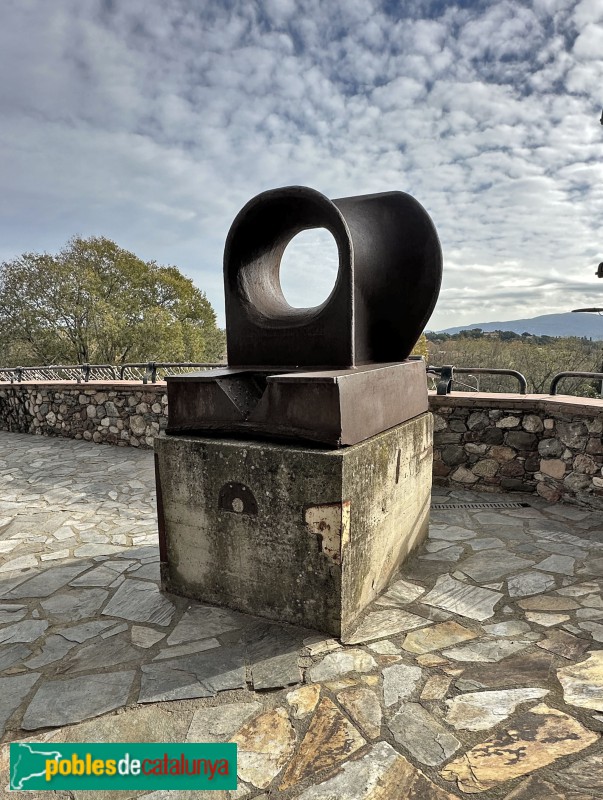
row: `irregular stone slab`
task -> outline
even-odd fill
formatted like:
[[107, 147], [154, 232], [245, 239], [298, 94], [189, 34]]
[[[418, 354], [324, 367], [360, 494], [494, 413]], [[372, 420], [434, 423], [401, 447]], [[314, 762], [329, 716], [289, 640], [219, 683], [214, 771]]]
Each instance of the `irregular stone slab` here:
[[389, 587], [380, 600], [387, 600], [396, 603], [403, 604], [412, 602], [425, 593], [425, 588], [406, 580], [398, 580]]
[[494, 615], [494, 608], [503, 596], [500, 592], [468, 585], [447, 574], [439, 577], [434, 587], [420, 602], [446, 610], [465, 617], [480, 621], [487, 619]]
[[289, 760], [295, 748], [296, 736], [285, 709], [280, 706], [259, 716], [247, 723], [230, 740], [238, 745], [238, 777], [260, 789], [266, 788]]
[[292, 714], [295, 719], [302, 719], [310, 713], [314, 711], [319, 699], [321, 690], [320, 685], [314, 684], [301, 687], [288, 693], [286, 696], [287, 703], [294, 709]]
[[251, 680], [255, 690], [279, 688], [301, 682], [302, 677], [298, 664], [298, 658], [303, 642], [300, 634], [294, 635], [293, 629], [278, 625], [267, 624], [251, 625], [246, 631], [245, 635], [247, 663], [251, 672]]
[[572, 717], [556, 709], [540, 704], [514, 718], [511, 727], [501, 731], [488, 740], [476, 746], [441, 770], [440, 774], [446, 780], [457, 780], [460, 790], [469, 793], [481, 792], [550, 764], [562, 757], [579, 752], [599, 739], [598, 734], [588, 730]]
[[470, 640], [476, 638], [477, 634], [473, 632], [454, 621], [450, 621], [434, 625], [427, 628], [409, 633], [405, 638], [402, 646], [404, 650], [418, 654], [422, 654], [446, 647], [461, 642]]
[[28, 619], [0, 629], [0, 644], [3, 643], [9, 644], [22, 642], [27, 643], [32, 643], [40, 637], [48, 627], [48, 622], [43, 620]]
[[38, 562], [34, 555], [23, 555], [0, 564], [0, 574], [5, 572], [7, 573], [19, 571], [23, 569], [34, 568], [38, 566]]
[[420, 560], [447, 561], [452, 561], [456, 562], [460, 558], [464, 551], [463, 547], [459, 545], [453, 545], [425, 555], [420, 556]]
[[120, 546], [112, 545], [109, 543], [88, 543], [90, 544], [85, 544], [75, 549], [74, 554], [76, 558], [90, 557], [94, 557], [106, 555], [113, 555], [123, 552], [124, 547]]
[[51, 597], [43, 600], [41, 604], [49, 620], [54, 622], [69, 621], [75, 621], [93, 616], [108, 597], [108, 592], [100, 588], [92, 588], [88, 589], [73, 589], [55, 594]]
[[43, 647], [41, 653], [25, 662], [27, 667], [31, 669], [35, 669], [57, 661], [62, 658], [72, 649], [76, 646], [76, 642], [70, 642], [58, 635], [51, 635], [47, 637]]
[[374, 691], [366, 687], [359, 686], [345, 689], [337, 695], [337, 699], [360, 729], [371, 739], [379, 738], [381, 733], [382, 713], [379, 701]]
[[74, 580], [70, 582], [70, 585], [76, 587], [107, 587], [114, 582], [117, 577], [125, 571], [132, 562], [123, 561], [108, 561], [78, 577]]
[[549, 632], [544, 640], [537, 642], [537, 646], [543, 649], [555, 654], [571, 660], [578, 658], [588, 650], [589, 646], [589, 642], [564, 631], [554, 630]]
[[598, 620], [603, 618], [603, 609], [593, 608], [580, 608], [575, 612], [577, 620], [585, 620], [583, 619], [592, 620]]
[[513, 713], [519, 704], [544, 697], [549, 691], [545, 689], [526, 688], [506, 690], [479, 692], [459, 695], [447, 701], [448, 711], [444, 720], [457, 729], [476, 731], [481, 730], [486, 730], [500, 723]]
[[6, 722], [16, 710], [26, 697], [40, 676], [40, 673], [31, 673], [12, 677], [4, 677], [0, 678], [0, 737], [4, 734]]
[[346, 644], [355, 644], [367, 642], [417, 628], [429, 624], [429, 620], [406, 611], [393, 608], [369, 613], [351, 637], [346, 640]]
[[67, 640], [80, 643], [98, 635], [109, 628], [115, 626], [115, 621], [94, 620], [78, 625], [61, 629], [57, 632]]
[[472, 550], [477, 551], [494, 549], [498, 549], [504, 545], [503, 541], [499, 538], [495, 537], [487, 537], [483, 538], [477, 539], [468, 542]]
[[22, 583], [17, 587], [8, 592], [7, 597], [18, 598], [35, 598], [48, 597], [67, 584], [85, 570], [90, 568], [91, 563], [81, 563], [76, 565], [54, 567], [39, 573], [34, 577]]
[[139, 647], [150, 648], [164, 637], [166, 633], [155, 631], [154, 629], [141, 626], [133, 625], [131, 631], [131, 635], [132, 643]]
[[479, 664], [471, 665], [463, 671], [462, 677], [457, 680], [455, 685], [462, 691], [471, 691], [477, 689], [484, 689], [522, 686], [531, 685], [549, 685], [553, 674], [555, 666], [553, 657], [547, 652], [540, 651], [532, 653], [513, 656], [495, 664]]
[[216, 707], [197, 709], [194, 714], [186, 738], [186, 742], [220, 742], [228, 739], [247, 721], [258, 714], [262, 709], [261, 704], [257, 702], [243, 703], [239, 702]]
[[568, 767], [554, 774], [553, 777], [554, 782], [573, 790], [603, 790], [603, 753], [599, 752], [586, 757], [575, 762]]
[[546, 627], [550, 627], [561, 624], [570, 620], [570, 616], [562, 614], [542, 613], [526, 611], [525, 614], [526, 619], [536, 624]]
[[60, 666], [58, 673], [71, 673], [86, 670], [95, 670], [139, 659], [139, 652], [123, 637], [117, 637], [84, 646], [72, 656], [64, 660]]
[[285, 790], [311, 776], [317, 775], [327, 769], [333, 769], [366, 743], [364, 739], [330, 699], [324, 697], [320, 702], [307, 731], [294, 758], [290, 761], [278, 789]]
[[427, 711], [419, 703], [404, 703], [401, 708], [392, 718], [388, 724], [389, 729], [397, 742], [408, 750], [418, 761], [429, 766], [438, 766], [452, 756], [462, 744], [453, 734], [448, 731]]
[[217, 639], [208, 639], [172, 647], [168, 647], [162, 650], [154, 657], [153, 661], [163, 660], [201, 652], [222, 646]]
[[504, 800], [595, 800], [594, 795], [572, 792], [568, 792], [555, 786], [551, 783], [540, 776], [532, 776], [522, 783], [510, 794], [505, 796]]
[[456, 661], [493, 663], [498, 662], [505, 658], [529, 647], [531, 643], [518, 640], [496, 639], [498, 640], [482, 640], [463, 646], [448, 649], [443, 651], [441, 655]]
[[296, 800], [384, 800], [398, 797], [410, 800], [459, 800], [456, 796], [448, 793], [436, 785], [418, 769], [397, 752], [386, 742], [378, 742], [361, 756], [354, 756], [341, 767], [334, 776], [319, 784], [312, 786], [296, 796]]
[[[540, 549], [550, 553], [568, 556], [581, 560], [589, 556], [587, 551], [574, 544], [567, 544], [559, 542], [550, 542], [537, 540], [535, 544]], [[581, 544], [585, 544], [585, 542], [580, 542]]]
[[448, 692], [452, 679], [449, 675], [436, 674], [429, 677], [420, 695], [421, 700], [428, 701], [439, 700], [444, 698]]
[[511, 621], [482, 626], [483, 630], [488, 634], [492, 636], [500, 636], [504, 637], [511, 636], [519, 636], [525, 634], [530, 633], [531, 629], [528, 624], [519, 620], [509, 620]]
[[303, 644], [307, 654], [313, 657], [331, 652], [335, 650], [341, 649], [342, 645], [339, 641], [333, 638], [326, 639], [319, 635], [314, 636], [303, 638]]
[[575, 597], [581, 597], [600, 590], [600, 588], [598, 584], [594, 582], [586, 582], [588, 583], [574, 584], [557, 590], [557, 594], [564, 596]]
[[473, 531], [459, 526], [447, 526], [442, 528], [433, 525], [430, 529], [429, 536], [430, 539], [443, 539], [447, 541], [467, 541], [476, 537], [477, 534]]
[[580, 602], [582, 606], [590, 608], [603, 608], [603, 597], [599, 594], [593, 594], [586, 597], [581, 598]]
[[24, 605], [0, 603], [0, 625], [12, 624], [18, 622], [26, 616], [27, 611]]
[[[443, 540], [428, 540], [424, 546], [425, 550], [429, 553], [433, 553], [441, 551], [451, 547], [450, 542]], [[464, 548], [460, 547], [460, 552], [462, 553]]]
[[350, 672], [364, 673], [369, 672], [377, 668], [377, 664], [374, 658], [369, 654], [359, 649], [352, 649], [350, 650], [342, 650], [327, 654], [321, 661], [311, 667], [309, 671], [310, 680], [313, 682], [332, 680]]
[[197, 640], [217, 637], [227, 632], [239, 629], [243, 627], [245, 620], [243, 616], [234, 612], [216, 607], [199, 605], [190, 607], [183, 616], [167, 639], [168, 645], [175, 645]]
[[161, 593], [157, 585], [153, 583], [131, 579], [126, 579], [119, 587], [103, 611], [103, 615], [119, 617], [137, 622], [147, 622], [164, 626], [170, 625], [176, 607], [165, 595]]
[[580, 608], [580, 604], [574, 600], [566, 597], [551, 595], [541, 595], [524, 598], [518, 602], [519, 607], [525, 610], [547, 612], [557, 612], [577, 609]]
[[31, 649], [27, 645], [19, 643], [4, 645], [0, 645], [0, 672], [16, 664], [22, 663], [31, 653]]
[[541, 562], [535, 565], [535, 569], [550, 572], [558, 573], [570, 576], [574, 574], [575, 559], [569, 556], [559, 555], [552, 555]]
[[182, 658], [151, 663], [142, 666], [142, 681], [138, 702], [142, 703], [201, 697], [215, 696], [217, 692], [232, 689], [246, 688], [244, 650], [241, 645], [229, 647], [225, 646]]
[[542, 593], [555, 586], [555, 577], [536, 571], [531, 571], [512, 577], [507, 580], [507, 586], [509, 597], [523, 597]]
[[603, 625], [593, 622], [583, 622], [578, 624], [581, 630], [589, 632], [593, 639], [598, 642], [603, 642]]
[[557, 670], [557, 676], [563, 688], [565, 702], [580, 707], [603, 711], [603, 650], [591, 651], [586, 660]]
[[98, 673], [94, 676], [86, 675], [59, 681], [50, 681], [41, 685], [27, 709], [22, 724], [22, 729], [31, 730], [46, 727], [57, 727], [70, 724], [103, 714], [115, 709], [125, 706], [135, 675], [135, 671], [120, 671], [122, 672]]
[[392, 642], [388, 640], [382, 640], [369, 644], [368, 647], [373, 652], [383, 655], [400, 655], [400, 649]]
[[402, 664], [397, 664], [386, 668], [382, 671], [383, 679], [383, 690], [384, 704], [387, 708], [400, 700], [408, 699], [411, 696], [422, 676], [422, 671], [419, 667]]
[[457, 568], [477, 582], [486, 582], [491, 581], [522, 569], [526, 569], [534, 564], [534, 561], [519, 557], [505, 549], [495, 549], [477, 553], [460, 562]]

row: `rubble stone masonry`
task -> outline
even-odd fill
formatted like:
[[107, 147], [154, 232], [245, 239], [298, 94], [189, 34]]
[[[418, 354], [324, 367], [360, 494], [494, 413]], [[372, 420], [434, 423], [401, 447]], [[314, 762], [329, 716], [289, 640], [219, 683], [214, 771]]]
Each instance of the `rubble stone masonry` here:
[[[440, 485], [495, 491], [537, 493], [550, 502], [567, 501], [603, 511], [603, 400], [564, 396], [458, 393], [446, 396], [430, 395], [430, 409], [434, 415], [434, 482]], [[139, 382], [116, 381], [81, 383], [58, 381], [47, 382], [0, 383], [0, 430], [60, 436], [122, 446], [152, 448], [154, 437], [161, 434], [167, 424], [167, 396], [165, 383], [143, 385]]]

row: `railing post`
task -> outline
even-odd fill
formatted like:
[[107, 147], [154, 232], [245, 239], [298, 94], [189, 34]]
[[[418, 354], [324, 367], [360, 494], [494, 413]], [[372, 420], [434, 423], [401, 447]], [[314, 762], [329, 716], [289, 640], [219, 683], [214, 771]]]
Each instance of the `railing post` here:
[[17, 381], [19, 384], [22, 380], [23, 367], [16, 367], [15, 370]]
[[446, 395], [450, 393], [454, 374], [454, 366], [450, 365], [442, 366], [440, 370], [440, 379], [437, 385], [437, 395]]

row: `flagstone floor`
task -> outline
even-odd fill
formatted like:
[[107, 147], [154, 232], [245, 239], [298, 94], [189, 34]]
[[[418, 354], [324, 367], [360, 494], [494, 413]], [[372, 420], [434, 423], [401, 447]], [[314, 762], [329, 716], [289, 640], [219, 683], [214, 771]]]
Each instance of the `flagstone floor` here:
[[[0, 432], [0, 735], [0, 796], [8, 785], [8, 742], [27, 738], [36, 742], [147, 741], [236, 741], [239, 746], [239, 788], [234, 792], [116, 792], [104, 797], [182, 800], [189, 798], [296, 798], [302, 800], [450, 800], [476, 795], [487, 800], [591, 800], [603, 796], [603, 517], [571, 506], [547, 505], [536, 497], [435, 491], [430, 538], [373, 605], [346, 646], [314, 633], [203, 605], [159, 592], [152, 453], [145, 451]], [[97, 799], [98, 792], [43, 792], [42, 798]], [[525, 506], [480, 509], [476, 504], [517, 502]], [[34, 798], [35, 792], [12, 792], [10, 798]]]

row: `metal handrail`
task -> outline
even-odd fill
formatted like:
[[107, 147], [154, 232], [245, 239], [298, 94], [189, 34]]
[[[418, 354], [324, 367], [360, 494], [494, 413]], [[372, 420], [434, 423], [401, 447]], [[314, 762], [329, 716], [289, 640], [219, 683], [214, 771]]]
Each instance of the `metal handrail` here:
[[26, 367], [0, 368], [0, 376], [7, 374], [11, 383], [26, 380], [40, 380], [49, 381], [58, 379], [65, 379], [64, 374], [68, 375], [66, 380], [74, 380], [78, 383], [83, 381], [88, 382], [95, 373], [100, 373], [101, 379], [116, 379], [116, 367], [108, 364], [90, 364], [86, 363], [75, 365], [47, 365]]
[[561, 372], [555, 375], [552, 380], [550, 385], [549, 394], [552, 395], [557, 395], [557, 386], [560, 381], [561, 380], [568, 377], [577, 378], [590, 378], [596, 380], [603, 381], [603, 373], [599, 372], [589, 372], [567, 371], [565, 372]]
[[120, 366], [119, 374], [121, 380], [127, 380], [128, 378], [124, 377], [125, 371], [144, 370], [142, 377], [143, 384], [147, 384], [148, 382], [155, 383], [157, 379], [157, 374], [158, 370], [178, 368], [185, 370], [196, 369], [210, 369], [226, 366], [222, 363], [196, 362], [156, 362], [153, 361], [144, 363], [127, 363]]
[[515, 370], [508, 369], [486, 368], [471, 368], [455, 367], [451, 365], [439, 367], [427, 367], [427, 372], [438, 376], [440, 379], [437, 384], [437, 395], [448, 395], [452, 390], [452, 385], [455, 373], [460, 374], [500, 374], [509, 375], [515, 378], [519, 383], [520, 389], [519, 393], [523, 395], [527, 394], [527, 382], [525, 376], [521, 373]]
[[[78, 383], [94, 380], [130, 380], [133, 376], [125, 376], [126, 371], [130, 371], [135, 379], [141, 379], [143, 384], [156, 383], [158, 370], [178, 368], [185, 370], [196, 369], [206, 369], [226, 366], [222, 363], [192, 362], [157, 362], [151, 361], [142, 363], [132, 363], [120, 365], [100, 364], [54, 365], [32, 366], [28, 367], [0, 368], [0, 383], [7, 379], [12, 383], [19, 383], [25, 380], [41, 380], [48, 381], [60, 379], [74, 380]], [[135, 370], [144, 371], [142, 375], [136, 375]]]

